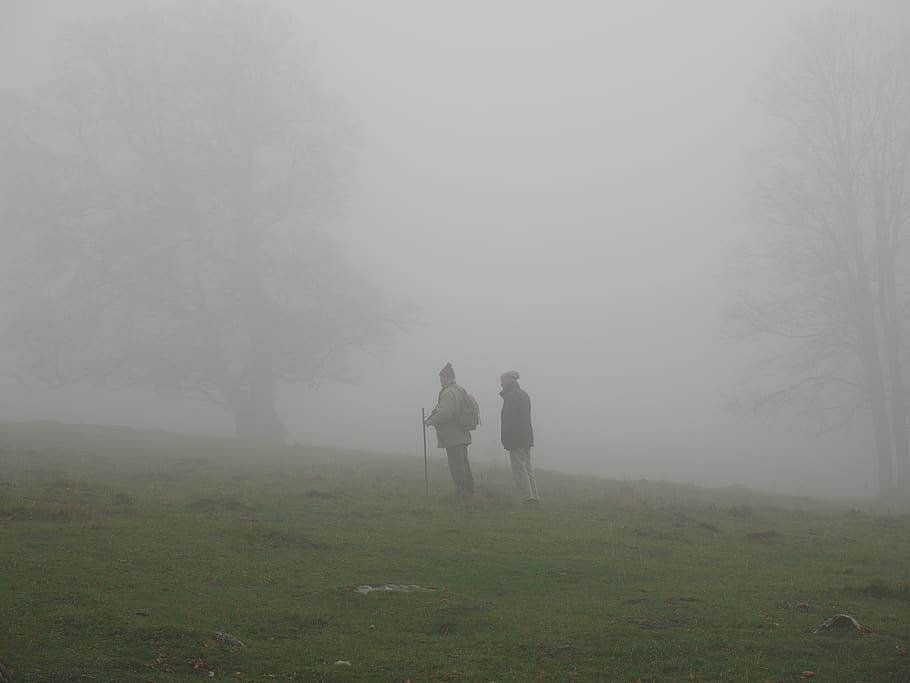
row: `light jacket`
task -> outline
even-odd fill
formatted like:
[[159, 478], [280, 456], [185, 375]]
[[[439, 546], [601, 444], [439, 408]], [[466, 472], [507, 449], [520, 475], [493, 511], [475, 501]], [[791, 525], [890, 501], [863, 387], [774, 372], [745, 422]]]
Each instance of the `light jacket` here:
[[450, 380], [440, 391], [436, 408], [427, 420], [427, 424], [435, 427], [438, 448], [447, 448], [471, 443], [471, 432], [457, 425], [457, 417], [464, 408], [465, 392], [454, 380]]

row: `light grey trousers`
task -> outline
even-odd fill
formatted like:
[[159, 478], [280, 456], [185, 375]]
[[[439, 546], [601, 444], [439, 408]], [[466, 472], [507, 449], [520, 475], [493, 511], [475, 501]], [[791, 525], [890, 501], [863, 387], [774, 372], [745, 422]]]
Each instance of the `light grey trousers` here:
[[523, 502], [531, 500], [539, 500], [535, 479], [531, 462], [530, 448], [516, 449], [509, 451], [512, 471], [515, 482], [521, 494]]

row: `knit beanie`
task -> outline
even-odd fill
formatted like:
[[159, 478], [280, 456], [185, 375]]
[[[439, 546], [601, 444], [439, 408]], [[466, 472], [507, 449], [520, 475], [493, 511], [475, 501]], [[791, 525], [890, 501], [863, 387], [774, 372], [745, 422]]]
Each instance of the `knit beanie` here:
[[451, 363], [447, 363], [443, 369], [439, 372], [439, 376], [445, 378], [455, 379], [455, 375], [454, 370]]

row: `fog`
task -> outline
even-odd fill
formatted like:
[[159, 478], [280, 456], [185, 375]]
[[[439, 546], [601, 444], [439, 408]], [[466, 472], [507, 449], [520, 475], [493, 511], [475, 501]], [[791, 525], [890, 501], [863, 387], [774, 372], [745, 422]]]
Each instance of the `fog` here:
[[[348, 203], [330, 227], [354, 262], [389, 299], [408, 302], [413, 318], [384, 350], [356, 355], [353, 382], [323, 381], [317, 389], [282, 384], [279, 410], [294, 442], [421, 455], [420, 410], [434, 405], [440, 369], [447, 361], [480, 403], [483, 422], [469, 451], [477, 469], [509, 462], [499, 443], [499, 374], [516, 368], [533, 402], [535, 467], [625, 479], [659, 479], [717, 486], [733, 484], [812, 496], [873, 495], [875, 475], [864, 425], [822, 438], [799, 431], [788, 421], [751, 418], [726, 409], [754, 362], [755, 350], [730, 341], [723, 316], [738, 246], [748, 227], [743, 214], [755, 149], [767, 133], [755, 96], [777, 50], [797, 23], [836, 2], [539, 2], [396, 2], [312, 2], [294, 6], [303, 14], [318, 82], [340, 102], [353, 130], [353, 185]], [[32, 388], [7, 375], [0, 385], [0, 414], [6, 419], [43, 418], [229, 434], [231, 422], [217, 407], [156, 397], [138, 390], [75, 386], [52, 391]], [[0, 90], [22, 93], [48, 77], [54, 68], [52, 55], [68, 22], [102, 22], [123, 3], [7, 2], [0, 4]], [[906, 14], [899, 3], [882, 3], [876, 11]]]

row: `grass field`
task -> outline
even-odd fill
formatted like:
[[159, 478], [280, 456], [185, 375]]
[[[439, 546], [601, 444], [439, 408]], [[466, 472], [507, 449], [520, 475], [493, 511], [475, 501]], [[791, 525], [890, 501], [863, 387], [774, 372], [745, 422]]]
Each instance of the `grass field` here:
[[[860, 507], [763, 496], [742, 489], [710, 490], [648, 482], [620, 482], [539, 472], [542, 506], [519, 506], [506, 468], [474, 472], [480, 486], [474, 504], [463, 506], [454, 499], [443, 461], [430, 461], [430, 495], [425, 497], [422, 459], [302, 449], [247, 451], [228, 441], [125, 430], [42, 424], [9, 424], [0, 427], [0, 657], [20, 681], [161, 681], [209, 679], [247, 681], [767, 681], [809, 680], [847, 682], [910, 681], [910, 657], [899, 656], [897, 647], [910, 647], [910, 518]], [[827, 617], [848, 612], [872, 630], [866, 636], [849, 630], [814, 635], [813, 629]], [[357, 593], [357, 585], [416, 584], [428, 591]]]

